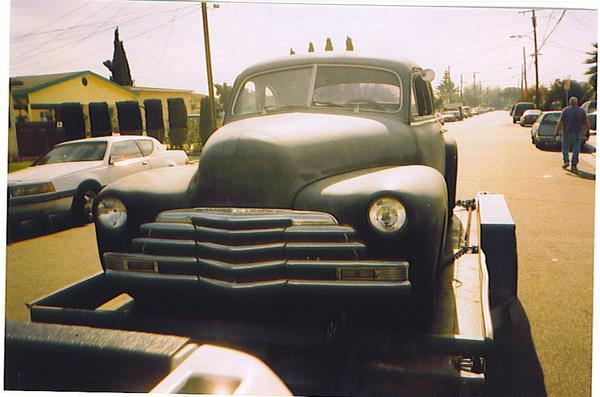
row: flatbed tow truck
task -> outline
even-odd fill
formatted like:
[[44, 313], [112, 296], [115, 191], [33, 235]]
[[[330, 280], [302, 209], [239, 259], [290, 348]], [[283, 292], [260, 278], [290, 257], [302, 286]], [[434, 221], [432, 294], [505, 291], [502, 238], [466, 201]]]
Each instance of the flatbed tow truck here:
[[489, 394], [489, 359], [495, 342], [494, 331], [510, 323], [510, 307], [517, 299], [517, 264], [515, 226], [503, 195], [479, 193], [474, 200], [459, 201], [447, 231], [447, 265], [438, 272], [435, 313], [431, 324], [427, 326], [406, 322], [400, 327], [378, 327], [370, 317], [359, 323], [340, 317], [306, 319], [307, 313], [286, 313], [249, 313], [243, 318], [232, 318], [223, 312], [192, 312], [170, 306], [165, 308], [143, 307], [121, 291], [107, 287], [103, 272], [28, 304], [32, 323], [6, 321], [5, 390], [111, 391], [283, 395], [438, 395], [475, 396]]

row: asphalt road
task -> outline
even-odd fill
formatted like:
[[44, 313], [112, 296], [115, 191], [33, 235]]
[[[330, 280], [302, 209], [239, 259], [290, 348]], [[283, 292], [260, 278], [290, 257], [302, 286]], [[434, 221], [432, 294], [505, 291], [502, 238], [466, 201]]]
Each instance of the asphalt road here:
[[558, 151], [537, 150], [530, 142], [530, 129], [513, 124], [507, 112], [497, 111], [455, 123], [446, 124], [449, 134], [456, 138], [459, 145], [458, 198], [471, 198], [478, 190], [504, 194], [517, 227], [518, 260], [519, 264], [518, 295], [529, 320], [534, 346], [543, 370], [546, 389], [549, 396], [585, 396], [591, 394], [593, 252], [595, 177], [595, 154], [581, 154], [579, 167], [583, 174], [579, 176], [562, 169], [562, 154]]
[[[580, 167], [583, 172], [579, 176], [561, 169], [562, 159], [560, 152], [538, 150], [530, 143], [529, 129], [512, 124], [507, 111], [496, 111], [459, 122], [446, 124], [447, 132], [459, 141], [459, 181], [457, 198], [471, 198], [479, 191], [488, 191], [505, 195], [517, 227], [519, 267], [519, 297], [529, 321], [534, 350], [527, 353], [540, 358], [546, 390], [550, 396], [584, 396], [590, 394], [591, 382], [592, 303], [595, 155], [582, 153]], [[93, 226], [73, 227], [66, 222], [39, 231], [33, 226], [7, 248], [6, 283], [6, 318], [28, 320], [25, 303], [100, 271]], [[521, 371], [520, 363], [515, 362], [515, 372]], [[526, 370], [523, 374], [523, 383], [528, 381]], [[519, 344], [512, 348], [518, 352]]]

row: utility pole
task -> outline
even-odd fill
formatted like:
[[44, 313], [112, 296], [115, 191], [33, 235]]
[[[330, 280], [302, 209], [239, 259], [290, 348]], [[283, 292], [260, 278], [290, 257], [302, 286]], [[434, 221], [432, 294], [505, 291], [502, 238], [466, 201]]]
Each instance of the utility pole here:
[[539, 90], [539, 74], [538, 57], [537, 36], [536, 27], [537, 23], [536, 22], [535, 9], [532, 9], [532, 19], [534, 38], [534, 48], [535, 52], [534, 54], [535, 58], [536, 92], [536, 108], [540, 109], [539, 108], [540, 97]]
[[539, 90], [539, 74], [538, 57], [537, 34], [537, 22], [535, 13], [535, 9], [531, 9], [530, 11], [524, 11], [518, 12], [523, 14], [529, 12], [533, 13], [531, 18], [532, 22], [534, 38], [534, 51], [535, 71], [536, 83], [535, 81], [536, 91], [535, 99], [536, 107], [539, 108], [540, 95]]
[[524, 91], [524, 96], [523, 100], [526, 101], [528, 96], [527, 78], [526, 59], [525, 51], [525, 47], [523, 45], [522, 50], [523, 48], [523, 71]]
[[522, 101], [524, 102], [526, 101], [524, 91], [524, 68], [525, 67], [521, 66], [520, 85]]
[[461, 72], [460, 79], [460, 99], [461, 105], [463, 102], [463, 75]]
[[[476, 77], [476, 73], [477, 74], [481, 72], [473, 72], [473, 100], [476, 101], [477, 95]], [[471, 104], [474, 106], [475, 104], [476, 103]]]
[[203, 29], [204, 39], [205, 53], [207, 72], [208, 91], [210, 103], [211, 125], [211, 134], [215, 129], [215, 107], [214, 88], [212, 72], [211, 60], [211, 56], [209, 34], [208, 24], [207, 9], [207, 5], [205, 1], [201, 3], [203, 22]]

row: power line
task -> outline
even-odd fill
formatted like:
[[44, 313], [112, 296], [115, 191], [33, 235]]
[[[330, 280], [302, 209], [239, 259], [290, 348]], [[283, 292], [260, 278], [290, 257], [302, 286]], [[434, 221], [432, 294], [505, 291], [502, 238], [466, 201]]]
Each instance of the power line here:
[[[25, 61], [30, 62], [34, 61], [36, 57], [46, 57], [58, 55], [80, 43], [94, 35], [100, 34], [112, 30], [115, 26], [115, 24], [103, 29], [101, 28], [109, 22], [115, 22], [112, 18], [120, 11], [116, 11], [111, 17], [106, 19], [101, 23], [100, 28], [98, 28], [90, 34], [86, 32], [71, 38], [74, 39], [64, 43], [56, 47], [36, 52], [34, 55], [23, 59]], [[132, 18], [125, 22], [117, 25], [119, 26], [131, 26], [141, 22], [141, 18], [138, 17]], [[158, 15], [156, 12], [144, 14], [144, 17]], [[18, 64], [20, 59], [11, 60], [11, 64]], [[196, 10], [196, 6], [192, 7], [189, 9]], [[128, 24], [129, 21], [135, 21], [132, 23]], [[165, 12], [161, 12], [161, 17]], [[22, 59], [22, 56], [18, 57]], [[30, 54], [28, 53], [23, 55]]]
[[147, 79], [149, 80], [154, 74], [158, 69], [162, 61], [163, 56], [170, 37], [171, 32], [173, 27], [173, 23], [175, 20], [179, 8], [180, 7], [176, 8], [172, 18], [171, 18], [168, 32], [161, 51], [159, 59], [154, 69], [150, 74]]
[[541, 45], [538, 48], [538, 53], [540, 49], [541, 50], [548, 39], [554, 32], [562, 20], [566, 13], [566, 10], [563, 10], [562, 13], [551, 31], [550, 32], [542, 41]]
[[[51, 22], [46, 24], [45, 26], [50, 26], [55, 23], [63, 19], [74, 12], [77, 11], [87, 5], [89, 5], [85, 2], [82, 3], [82, 4], [67, 12], [63, 14]], [[36, 30], [26, 33], [19, 37], [19, 39], [21, 39], [37, 34], [44, 27], [41, 27]]]
[[[73, 58], [66, 60], [60, 60], [57, 62], [44, 64], [44, 69], [47, 69], [59, 64], [64, 66], [72, 64], [81, 60], [81, 59], [91, 55], [97, 55], [97, 50], [95, 49], [87, 53], [79, 54]], [[172, 21], [169, 21], [165, 23], [152, 28], [145, 31], [133, 37], [128, 38], [128, 40], [132, 40], [133, 38], [137, 38], [142, 36], [150, 32], [159, 30], [163, 26], [164, 26]], [[187, 16], [198, 10], [195, 6], [194, 9], [187, 13], [186, 13], [179, 16], [174, 20], [178, 20]], [[112, 26], [105, 30], [112, 30]]]

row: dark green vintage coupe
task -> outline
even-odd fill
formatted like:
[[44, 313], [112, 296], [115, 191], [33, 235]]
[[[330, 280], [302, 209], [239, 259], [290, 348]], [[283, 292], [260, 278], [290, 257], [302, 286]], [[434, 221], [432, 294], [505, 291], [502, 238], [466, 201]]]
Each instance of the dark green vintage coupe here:
[[148, 171], [123, 179], [104, 188], [95, 202], [96, 228], [100, 254], [106, 278], [118, 288], [143, 301], [179, 300], [183, 306], [191, 298], [200, 308], [219, 304], [241, 312], [258, 305], [275, 311], [296, 305], [346, 312], [414, 313], [427, 317], [434, 305], [436, 270], [441, 266], [447, 226], [454, 207], [457, 164], [456, 141], [446, 136], [434, 114], [431, 84], [433, 73], [408, 62], [346, 55], [320, 56], [292, 56], [248, 68], [237, 78], [231, 100], [225, 111], [224, 126], [215, 132], [205, 144], [198, 165]]

